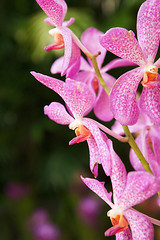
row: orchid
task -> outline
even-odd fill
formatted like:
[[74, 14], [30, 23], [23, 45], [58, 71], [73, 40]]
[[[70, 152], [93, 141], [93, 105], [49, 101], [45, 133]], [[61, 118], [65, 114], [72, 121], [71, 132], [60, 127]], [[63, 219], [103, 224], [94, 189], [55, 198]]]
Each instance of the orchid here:
[[137, 239], [149, 240], [147, 239], [154, 240], [154, 231], [153, 226], [151, 222], [147, 216], [133, 209], [132, 207], [140, 203], [154, 195], [160, 188], [160, 180], [156, 178], [152, 175], [146, 172], [140, 171], [127, 173], [123, 163], [113, 149], [111, 142], [109, 140], [108, 144], [110, 145], [111, 165], [111, 172], [110, 176], [113, 190], [113, 202], [112, 204], [111, 197], [112, 194], [108, 192], [104, 186], [104, 182], [99, 182], [98, 180], [89, 178], [82, 178], [83, 182], [94, 192], [110, 206], [111, 210], [108, 211], [107, 216], [109, 216], [113, 225], [113, 226], [105, 232], [105, 236], [115, 235], [117, 240], [123, 239], [124, 240], [139, 240]]
[[80, 52], [79, 48], [73, 39], [71, 30], [67, 27], [70, 25], [74, 22], [74, 18], [72, 18], [68, 21], [64, 21], [65, 16], [67, 11], [67, 5], [65, 1], [63, 0], [36, 0], [37, 2], [43, 10], [48, 16], [49, 17], [45, 19], [45, 22], [55, 27], [56, 28], [49, 30], [49, 34], [53, 36], [54, 40], [55, 43], [47, 46], [45, 48], [46, 52], [47, 51], [55, 49], [60, 49], [65, 47], [65, 51], [63, 63], [62, 68], [62, 75], [65, 75], [67, 70], [73, 72], [77, 72], [79, 68], [80, 62]]
[[60, 124], [69, 125], [69, 129], [75, 130], [76, 137], [72, 139], [69, 143], [71, 145], [77, 143], [82, 142], [86, 140], [88, 144], [90, 153], [90, 169], [96, 178], [98, 174], [98, 164], [102, 164], [106, 174], [109, 175], [110, 173], [110, 160], [108, 147], [107, 142], [108, 139], [104, 133], [100, 131], [99, 127], [106, 131], [112, 135], [112, 132], [108, 129], [102, 126], [97, 122], [91, 119], [83, 117], [93, 108], [95, 98], [95, 94], [93, 90], [88, 87], [85, 83], [69, 79], [66, 79], [66, 83], [57, 79], [43, 75], [38, 73], [32, 72], [32, 75], [39, 81], [59, 94], [65, 102], [69, 111], [69, 114], [61, 103], [53, 102], [48, 106], [45, 106], [44, 111], [47, 116], [52, 120]]
[[137, 20], [137, 32], [138, 40], [135, 38], [134, 33], [123, 28], [116, 27], [109, 30], [100, 38], [100, 42], [102, 46], [111, 52], [120, 57], [131, 61], [140, 66], [130, 71], [129, 71], [118, 78], [112, 89], [110, 97], [111, 109], [115, 118], [123, 125], [131, 125], [135, 124], [138, 119], [139, 111], [136, 98], [136, 94], [139, 83], [142, 78], [141, 84], [144, 86], [140, 99], [140, 107], [155, 123], [160, 124], [160, 77], [158, 73], [158, 69], [160, 66], [160, 57], [154, 64], [154, 60], [158, 49], [160, 36], [160, 0], [146, 0], [141, 6], [138, 13]]

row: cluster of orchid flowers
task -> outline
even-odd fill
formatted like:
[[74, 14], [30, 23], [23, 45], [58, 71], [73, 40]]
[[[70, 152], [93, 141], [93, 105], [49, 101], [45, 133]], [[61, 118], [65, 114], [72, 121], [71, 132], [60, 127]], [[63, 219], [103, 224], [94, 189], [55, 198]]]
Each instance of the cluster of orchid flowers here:
[[[140, 203], [158, 193], [160, 197], [160, 97], [160, 77], [157, 70], [160, 66], [160, 58], [154, 62], [158, 49], [160, 38], [160, 0], [146, 0], [141, 6], [138, 12], [137, 21], [137, 40], [133, 32], [120, 27], [112, 28], [104, 33], [92, 27], [86, 30], [82, 35], [81, 40], [68, 28], [74, 21], [74, 17], [68, 21], [64, 21], [67, 10], [67, 6], [65, 0], [36, 0], [39, 5], [47, 15], [45, 22], [55, 27], [48, 32], [54, 37], [54, 43], [45, 47], [45, 51], [64, 48], [64, 56], [56, 60], [51, 67], [51, 74], [61, 73], [61, 76], [66, 76], [66, 80], [64, 81], [35, 72], [31, 72], [34, 77], [43, 84], [57, 93], [65, 101], [65, 106], [57, 102], [53, 102], [48, 106], [44, 106], [44, 113], [52, 120], [57, 123], [70, 126], [68, 127], [75, 131], [76, 137], [69, 142], [70, 145], [87, 140], [90, 158], [90, 169], [95, 178], [85, 178], [81, 177], [85, 184], [111, 207], [107, 214], [110, 218], [113, 226], [105, 232], [105, 236], [116, 235], [117, 240], [154, 240], [154, 229], [152, 223], [156, 224], [160, 226], [160, 222], [145, 215], [139, 212], [132, 207]], [[127, 174], [125, 167], [121, 160], [114, 150], [112, 145], [112, 141], [108, 139], [107, 135], [114, 137], [120, 141], [129, 143], [131, 147], [130, 156], [131, 163], [135, 170]], [[106, 190], [104, 183], [97, 180], [99, 163], [101, 165], [106, 175], [110, 177], [113, 191], [113, 198], [111, 201], [112, 193]], [[117, 80], [106, 72], [112, 69], [125, 66], [133, 66], [134, 68], [120, 76]], [[96, 117], [102, 121], [107, 122], [115, 118], [116, 120], [112, 130], [95, 120], [85, 117], [92, 109]], [[115, 59], [103, 67], [103, 63], [107, 50], [120, 57]], [[137, 92], [139, 84], [144, 87], [140, 96]], [[82, 51], [85, 55], [86, 59], [80, 55]], [[132, 132], [135, 137], [133, 139]]]

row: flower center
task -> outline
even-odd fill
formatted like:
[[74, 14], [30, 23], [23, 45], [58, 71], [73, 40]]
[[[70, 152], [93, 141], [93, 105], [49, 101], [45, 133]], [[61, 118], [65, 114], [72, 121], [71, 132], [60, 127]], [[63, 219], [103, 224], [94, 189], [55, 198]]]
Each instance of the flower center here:
[[158, 68], [156, 66], [152, 65], [148, 65], [144, 70], [144, 75], [143, 79], [141, 83], [144, 87], [149, 87], [153, 88], [155, 85], [156, 79], [157, 81], [158, 73]]
[[49, 33], [52, 37], [53, 35], [54, 41], [59, 47], [59, 49], [64, 47], [64, 40], [62, 35], [58, 29], [56, 28], [52, 29], [49, 31]]
[[80, 125], [79, 127], [75, 129], [76, 136], [78, 137], [79, 136], [83, 138], [83, 141], [87, 140], [91, 135], [91, 133], [84, 125]]
[[95, 93], [98, 93], [99, 85], [97, 77], [95, 76], [92, 82], [93, 90], [94, 88]]

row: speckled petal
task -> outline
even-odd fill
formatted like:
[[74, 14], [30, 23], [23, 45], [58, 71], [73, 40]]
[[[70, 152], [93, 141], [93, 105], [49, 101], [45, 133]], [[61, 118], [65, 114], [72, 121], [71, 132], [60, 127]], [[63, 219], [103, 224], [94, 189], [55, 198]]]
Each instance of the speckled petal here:
[[139, 114], [139, 110], [137, 105], [136, 94], [139, 83], [143, 75], [141, 68], [136, 68], [120, 76], [116, 82], [113, 87], [110, 95], [111, 111], [112, 111], [115, 118], [116, 119], [123, 125], [131, 125], [135, 124], [138, 119]]
[[[84, 45], [87, 49], [88, 51], [94, 55], [96, 55], [100, 50], [101, 54], [97, 57], [97, 62], [100, 69], [101, 67], [103, 62], [106, 54], [106, 50], [100, 45], [99, 41], [99, 37], [104, 33], [100, 31], [95, 28], [92, 27], [88, 29], [82, 34], [81, 40]], [[91, 60], [89, 59], [88, 59], [89, 61]]]
[[135, 172], [130, 172], [128, 173], [127, 182], [125, 189], [121, 198], [120, 197], [117, 204], [124, 210], [132, 207], [133, 206], [138, 204], [149, 198], [155, 194], [159, 191], [160, 191], [160, 179], [156, 178], [152, 175], [146, 172], [142, 171], [139, 171]]
[[127, 228], [127, 229], [122, 232], [121, 232], [117, 234], [116, 235], [116, 240], [133, 240], [131, 232], [129, 228]]
[[154, 65], [158, 67], [159, 69], [160, 67], [160, 57], [155, 63]]
[[64, 60], [64, 57], [59, 57], [61, 58], [56, 59], [53, 63], [50, 70], [52, 74], [61, 73], [62, 69], [62, 65]]
[[[153, 88], [146, 88], [144, 87], [141, 95], [140, 102], [140, 106], [143, 111], [149, 116], [151, 120], [157, 124], [160, 124], [160, 85], [157, 86]], [[160, 83], [160, 75], [158, 75], [157, 81], [159, 81]]]
[[[62, 74], [62, 76], [66, 74], [66, 72], [68, 73], [67, 77], [71, 77], [71, 73], [73, 76], [79, 70], [80, 66], [80, 57], [81, 55], [79, 47], [76, 44], [72, 38], [71, 30], [65, 27], [61, 28], [61, 33], [63, 37], [64, 41], [65, 49], [64, 56], [64, 60], [62, 68], [61, 76]], [[70, 68], [69, 72], [68, 72], [66, 71]]]
[[153, 64], [158, 49], [159, 43], [159, 37], [160, 31], [159, 33], [160, 25], [160, 0], [151, 0], [153, 1], [148, 0], [143, 3], [140, 8], [138, 13], [137, 20], [137, 34], [139, 42], [140, 45], [143, 51], [144, 56], [147, 61], [148, 62], [152, 62]]
[[61, 26], [62, 24], [67, 11], [67, 6], [64, 0], [36, 0], [37, 2], [43, 10], [48, 16], [52, 21], [55, 26]]
[[112, 208], [113, 204], [111, 201], [112, 192], [108, 193], [105, 187], [104, 186], [104, 182], [99, 182], [98, 180], [90, 178], [85, 178], [81, 177], [82, 181], [85, 183], [88, 188], [89, 188], [95, 193], [102, 199]]
[[69, 108], [73, 114], [75, 118], [81, 118], [90, 111], [93, 107], [95, 99], [95, 94], [85, 83], [76, 81], [70, 79], [66, 79], [66, 81], [64, 87], [64, 91], [65, 93], [64, 98], [63, 98]]
[[32, 75], [40, 82], [60, 95], [63, 99], [64, 91], [64, 82], [55, 78], [49, 77], [49, 76], [34, 72], [31, 72]]
[[94, 107], [94, 112], [97, 118], [98, 118], [103, 121], [106, 121], [107, 122], [112, 120], [113, 119], [113, 115], [110, 109], [109, 98], [109, 97], [106, 93], [104, 89], [100, 86], [99, 89], [98, 93]]
[[144, 64], [144, 60], [143, 53], [136, 38], [135, 39], [134, 33], [123, 28], [115, 27], [117, 28], [112, 28], [105, 33], [101, 38], [100, 36], [100, 44], [106, 49], [116, 55], [120, 57], [128, 60], [136, 64], [142, 66], [140, 65]]
[[127, 173], [124, 165], [119, 157], [115, 152], [113, 148], [113, 146], [111, 140], [108, 140], [109, 147], [110, 151], [111, 159], [111, 171], [110, 176], [112, 185], [113, 193], [113, 201], [116, 205], [124, 190], [126, 185], [127, 179]]
[[130, 210], [125, 211], [125, 215], [129, 223], [131, 230], [133, 240], [154, 240], [154, 229], [152, 224], [147, 217], [140, 213], [140, 212], [129, 209]]
[[125, 59], [121, 59], [117, 58], [118, 59], [115, 59], [111, 61], [106, 65], [103, 67], [102, 66], [101, 72], [106, 72], [112, 69], [122, 67], [130, 66], [134, 66], [135, 64], [132, 62]]
[[91, 119], [84, 118], [83, 121], [84, 124], [89, 130], [92, 134], [95, 140], [99, 151], [100, 161], [104, 170], [104, 171], [108, 177], [110, 175], [111, 167], [111, 163], [110, 152], [108, 142], [107, 144], [108, 139], [105, 134], [101, 132], [93, 120]]
[[95, 175], [93, 176], [96, 177], [98, 176], [98, 164], [101, 164], [99, 150], [97, 146], [96, 142], [93, 136], [91, 135], [87, 140], [88, 145], [89, 149], [90, 161], [90, 168], [91, 172]]
[[57, 102], [52, 102], [48, 107], [47, 104], [44, 108], [44, 112], [49, 118], [57, 123], [61, 124], [66, 125], [70, 124], [74, 119], [68, 114], [64, 106], [61, 104]]

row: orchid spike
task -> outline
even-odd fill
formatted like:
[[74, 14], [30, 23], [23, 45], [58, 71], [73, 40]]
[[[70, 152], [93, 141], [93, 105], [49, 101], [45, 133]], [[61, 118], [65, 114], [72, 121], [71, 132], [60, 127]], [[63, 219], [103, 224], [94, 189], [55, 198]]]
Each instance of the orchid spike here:
[[[62, 104], [56, 102], [52, 102], [49, 106], [45, 106], [44, 111], [47, 116], [52, 120], [60, 124], [69, 125], [69, 129], [75, 130], [76, 137], [72, 139], [69, 143], [70, 145], [88, 140], [87, 141], [89, 147], [90, 159], [90, 169], [96, 178], [98, 174], [98, 164], [102, 164], [104, 170], [107, 175], [110, 175], [110, 159], [109, 148], [107, 143], [108, 139], [104, 133], [100, 131], [98, 122], [88, 118], [83, 117], [90, 112], [94, 105], [95, 99], [95, 92], [84, 83], [69, 79], [66, 79], [66, 82], [44, 75], [38, 73], [32, 72], [32, 75], [39, 81], [60, 95], [65, 102], [68, 110], [68, 113], [65, 108]], [[111, 130], [108, 129], [108, 133], [111, 134]], [[105, 128], [106, 133], [108, 128]]]
[[105, 236], [116, 235], [116, 239], [131, 240], [136, 240], [140, 239], [147, 240], [154, 240], [154, 232], [153, 225], [147, 217], [141, 213], [131, 208], [149, 198], [155, 194], [160, 190], [160, 179], [156, 178], [152, 175], [146, 172], [140, 171], [127, 173], [125, 168], [121, 160], [114, 151], [112, 147], [111, 141], [109, 139], [108, 144], [110, 145], [111, 165], [111, 171], [110, 176], [112, 184], [113, 192], [113, 204], [111, 198], [111, 194], [106, 189], [103, 182], [99, 182], [98, 180], [89, 178], [82, 178], [83, 182], [94, 192], [110, 206], [111, 210], [108, 211], [107, 216], [109, 216], [113, 225], [113, 226], [105, 232]]
[[55, 43], [47, 46], [45, 48], [46, 51], [48, 51], [56, 49], [65, 48], [64, 58], [63, 61], [62, 66], [62, 70], [61, 75], [65, 75], [68, 70], [68, 74], [71, 72], [75, 73], [79, 70], [80, 62], [80, 50], [76, 43], [75, 42], [72, 36], [72, 31], [67, 27], [70, 25], [74, 22], [74, 18], [72, 18], [68, 21], [64, 21], [65, 16], [67, 11], [67, 5], [65, 1], [63, 0], [36, 0], [39, 5], [48, 16], [45, 20], [46, 23], [55, 27], [49, 31], [49, 34], [53, 36], [54, 40]]
[[[111, 110], [115, 118], [123, 125], [131, 125], [135, 124], [138, 119], [139, 111], [136, 98], [136, 94], [138, 86], [140, 81], [143, 86], [143, 89], [140, 100], [140, 107], [155, 123], [160, 124], [160, 77], [158, 73], [158, 69], [160, 66], [160, 58], [154, 64], [154, 60], [158, 49], [160, 36], [159, 30], [160, 28], [160, 0], [146, 0], [141, 6], [138, 13], [137, 20], [137, 32], [138, 40], [135, 38], [134, 33], [123, 28], [113, 28], [109, 30], [100, 38], [100, 42], [103, 47], [111, 52], [116, 55], [124, 59], [131, 61], [140, 66], [124, 74], [118, 78], [112, 89], [110, 97], [111, 106]], [[142, 77], [144, 79], [141, 81]]]

